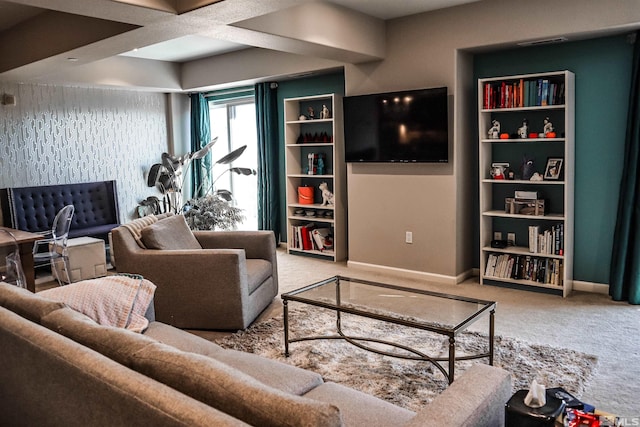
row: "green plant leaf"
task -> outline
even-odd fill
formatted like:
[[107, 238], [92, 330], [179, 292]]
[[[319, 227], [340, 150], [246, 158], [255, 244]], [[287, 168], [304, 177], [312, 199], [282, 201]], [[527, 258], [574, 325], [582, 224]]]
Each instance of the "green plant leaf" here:
[[254, 169], [241, 167], [233, 167], [229, 169], [230, 171], [240, 175], [244, 175], [247, 176], [252, 175], [256, 175], [257, 172]]
[[241, 156], [246, 149], [248, 147], [245, 145], [229, 153], [217, 161], [215, 164], [228, 164], [232, 162]]
[[150, 169], [147, 178], [147, 187], [151, 187], [155, 186], [161, 174], [163, 169], [163, 165], [159, 164], [154, 164]]
[[189, 160], [196, 159], [200, 159], [206, 156], [210, 150], [217, 141], [218, 137], [216, 136], [212, 141], [199, 150], [197, 151], [192, 153], [188, 153], [187, 158]]
[[232, 194], [229, 190], [223, 189], [218, 189], [220, 190], [216, 190], [215, 195], [216, 196], [220, 197], [228, 202], [232, 200], [233, 198]]

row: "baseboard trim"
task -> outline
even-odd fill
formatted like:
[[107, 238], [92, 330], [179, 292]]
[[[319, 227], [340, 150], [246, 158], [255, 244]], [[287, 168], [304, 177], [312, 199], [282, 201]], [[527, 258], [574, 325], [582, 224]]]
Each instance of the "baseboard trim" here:
[[609, 291], [609, 285], [607, 284], [598, 283], [573, 280], [573, 290], [577, 291], [581, 291], [608, 295]]
[[350, 268], [362, 270], [370, 272], [379, 273], [397, 276], [402, 278], [422, 280], [426, 280], [439, 283], [455, 285], [462, 282], [472, 275], [473, 270], [469, 270], [457, 276], [451, 276], [424, 272], [399, 268], [386, 266], [377, 265], [359, 262], [349, 260], [346, 267]]

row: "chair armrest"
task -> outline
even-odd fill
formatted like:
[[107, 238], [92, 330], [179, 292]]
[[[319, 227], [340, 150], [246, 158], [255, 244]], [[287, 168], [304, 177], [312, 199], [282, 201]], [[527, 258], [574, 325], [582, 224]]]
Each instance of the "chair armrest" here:
[[503, 369], [482, 364], [475, 364], [454, 381], [449, 387], [422, 410], [404, 427], [438, 427], [446, 425], [464, 427], [489, 427], [504, 426], [504, 408], [512, 393], [511, 375]]
[[204, 249], [225, 248], [244, 249], [246, 254], [246, 258], [258, 258], [273, 261], [276, 256], [276, 250], [275, 237], [273, 231], [194, 231], [194, 235]]

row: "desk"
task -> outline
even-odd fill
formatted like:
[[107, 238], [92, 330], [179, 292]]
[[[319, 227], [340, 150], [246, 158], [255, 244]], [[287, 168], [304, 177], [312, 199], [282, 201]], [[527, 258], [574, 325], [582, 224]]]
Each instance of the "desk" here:
[[[27, 284], [27, 289], [35, 293], [35, 276], [33, 256], [32, 251], [34, 242], [43, 238], [41, 235], [5, 227], [0, 227], [0, 228], [12, 233], [16, 240], [19, 247], [21, 261]], [[12, 246], [14, 243], [13, 239], [5, 233], [0, 233], [0, 247]]]

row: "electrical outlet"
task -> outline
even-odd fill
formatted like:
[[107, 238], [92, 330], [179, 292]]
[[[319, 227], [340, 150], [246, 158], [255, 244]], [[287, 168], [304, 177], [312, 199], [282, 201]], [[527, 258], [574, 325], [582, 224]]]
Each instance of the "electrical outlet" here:
[[515, 245], [515, 241], [516, 237], [515, 233], [511, 232], [509, 233], [507, 233], [507, 239], [511, 244]]
[[408, 244], [412, 244], [412, 232], [410, 231], [406, 231], [405, 238], [405, 242]]

